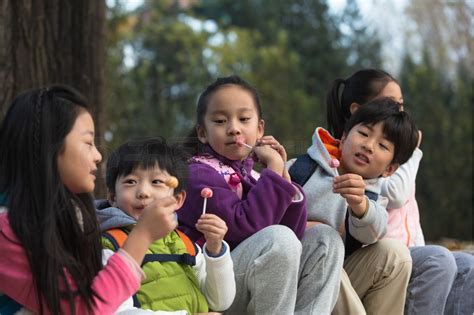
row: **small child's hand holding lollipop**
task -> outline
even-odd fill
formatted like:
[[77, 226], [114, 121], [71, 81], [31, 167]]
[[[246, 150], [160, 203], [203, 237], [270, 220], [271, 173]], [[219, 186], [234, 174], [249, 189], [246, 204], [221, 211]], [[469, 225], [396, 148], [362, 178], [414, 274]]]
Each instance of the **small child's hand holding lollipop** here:
[[213, 214], [206, 213], [207, 199], [212, 197], [213, 193], [212, 189], [206, 187], [201, 190], [201, 195], [204, 199], [203, 204], [203, 208], [201, 217], [197, 220], [196, 226], [197, 230], [204, 234], [206, 241], [206, 250], [212, 255], [217, 255], [220, 253], [222, 246], [222, 241], [227, 231], [227, 227], [225, 222], [217, 216]]
[[198, 220], [196, 224], [196, 229], [202, 233], [203, 233], [206, 242], [205, 246], [208, 253], [214, 256], [218, 255], [221, 251], [222, 247], [222, 242], [226, 233], [228, 229], [225, 222], [215, 214], [205, 213]]

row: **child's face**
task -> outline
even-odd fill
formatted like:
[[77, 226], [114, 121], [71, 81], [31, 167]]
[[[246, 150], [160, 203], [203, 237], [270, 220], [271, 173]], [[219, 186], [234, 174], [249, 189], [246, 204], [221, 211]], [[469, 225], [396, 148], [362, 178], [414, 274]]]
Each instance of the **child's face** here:
[[376, 178], [380, 176], [390, 176], [399, 165], [391, 163], [394, 156], [394, 144], [390, 141], [386, 139], [383, 133], [383, 121], [373, 125], [369, 125], [359, 124], [353, 127], [347, 135], [343, 135], [340, 145], [341, 154], [340, 165], [341, 173], [352, 173], [360, 175], [365, 179]]
[[219, 154], [231, 160], [244, 160], [249, 154], [249, 149], [236, 143], [236, 139], [240, 138], [246, 143], [253, 146], [259, 138], [263, 136], [264, 126], [263, 120], [259, 119], [255, 102], [250, 93], [244, 89], [236, 85], [228, 85], [220, 88], [210, 97], [204, 119], [204, 126], [198, 126], [197, 131], [199, 140], [203, 143], [207, 143]]
[[77, 118], [72, 129], [66, 137], [64, 147], [58, 155], [58, 165], [59, 175], [62, 182], [71, 192], [76, 194], [92, 192], [95, 186], [96, 173], [97, 169], [97, 164], [101, 161], [102, 157], [95, 146], [94, 141], [94, 124], [91, 115], [87, 112], [82, 112]]
[[400, 110], [404, 111], [403, 110], [403, 97], [400, 86], [395, 82], [391, 80], [384, 88], [379, 94], [378, 97], [389, 97], [393, 99], [395, 101], [401, 104], [401, 106]]
[[[135, 219], [138, 220], [145, 208], [153, 202], [162, 198], [173, 195], [174, 190], [165, 184], [170, 176], [166, 171], [163, 171], [158, 166], [149, 169], [137, 168], [127, 175], [118, 177], [115, 184], [115, 195], [109, 193], [109, 203], [113, 206], [119, 208]], [[184, 195], [184, 191], [177, 196], [178, 204], [180, 204], [180, 200]]]

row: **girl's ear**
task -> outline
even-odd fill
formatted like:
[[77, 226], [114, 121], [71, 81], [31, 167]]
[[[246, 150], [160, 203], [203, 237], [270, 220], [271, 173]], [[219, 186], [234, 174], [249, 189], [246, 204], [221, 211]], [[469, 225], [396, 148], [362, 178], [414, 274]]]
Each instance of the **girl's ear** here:
[[178, 205], [177, 209], [181, 208], [185, 200], [186, 196], [186, 192], [183, 190], [179, 193], [174, 195], [174, 196], [176, 200]]
[[207, 142], [207, 137], [205, 129], [201, 126], [200, 125], [196, 126], [196, 132], [198, 139], [201, 143], [206, 144]]
[[384, 172], [383, 172], [381, 176], [383, 177], [387, 177], [392, 175], [398, 168], [401, 165], [397, 163], [390, 163], [392, 164], [388, 165]]
[[264, 133], [264, 129], [265, 121], [262, 119], [260, 119], [258, 125], [258, 134], [257, 139], [261, 138], [262, 136], [263, 138]]
[[354, 112], [360, 108], [360, 104], [353, 102], [352, 104], [351, 102], [350, 109], [351, 115], [355, 113]]
[[107, 201], [108, 199], [108, 201], [111, 206], [116, 207], [116, 198], [115, 194], [114, 194], [110, 192], [108, 192]]

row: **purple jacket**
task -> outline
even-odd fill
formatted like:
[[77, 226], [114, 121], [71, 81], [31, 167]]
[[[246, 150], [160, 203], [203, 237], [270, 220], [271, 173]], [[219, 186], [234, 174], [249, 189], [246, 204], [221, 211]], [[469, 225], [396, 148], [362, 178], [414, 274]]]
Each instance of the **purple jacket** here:
[[212, 167], [206, 164], [195, 162], [190, 162], [187, 195], [184, 205], [178, 212], [180, 229], [184, 232], [194, 241], [198, 241], [203, 236], [195, 227], [195, 223], [202, 213], [203, 198], [199, 195], [204, 186], [213, 189], [213, 197], [208, 199], [206, 212], [217, 215], [226, 222], [228, 229], [225, 239], [232, 249], [246, 239], [262, 229], [271, 225], [281, 224], [291, 228], [300, 240], [303, 236], [307, 219], [305, 200], [297, 201], [291, 201], [298, 191], [304, 196], [303, 190], [296, 184], [290, 184], [283, 178], [271, 170], [263, 169], [258, 181], [250, 176], [253, 165], [252, 159], [247, 159], [242, 162], [229, 160], [216, 153], [208, 146], [206, 152], [212, 155], [222, 162], [230, 166], [237, 173], [241, 180], [243, 193], [241, 200], [231, 189], [223, 177]]

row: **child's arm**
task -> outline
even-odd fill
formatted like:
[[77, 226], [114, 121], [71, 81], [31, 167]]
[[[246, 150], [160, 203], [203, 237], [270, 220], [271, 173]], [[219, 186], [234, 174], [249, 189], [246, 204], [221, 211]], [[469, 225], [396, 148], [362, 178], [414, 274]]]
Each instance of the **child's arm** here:
[[230, 307], [234, 299], [236, 291], [236, 287], [233, 269], [233, 265], [228, 244], [223, 241], [227, 228], [225, 222], [215, 215], [207, 213], [201, 216], [196, 225], [196, 227], [204, 236], [206, 240], [203, 250], [205, 259], [202, 259], [202, 254], [198, 255], [196, 270], [201, 289], [207, 300], [210, 309], [217, 311], [223, 311]]
[[283, 224], [289, 227], [301, 238], [303, 234], [306, 220], [306, 207], [304, 202], [294, 202], [293, 198], [297, 192], [296, 187], [271, 170], [264, 169], [258, 181], [249, 180], [249, 184], [242, 178], [242, 185], [248, 190], [244, 199], [240, 199], [220, 174], [210, 166], [200, 163], [191, 163], [189, 175], [187, 197], [183, 206], [179, 213], [179, 218], [181, 226], [192, 239], [196, 240], [201, 237], [201, 233], [196, 230], [194, 226], [201, 214], [200, 208], [203, 202], [201, 195], [201, 190], [206, 187], [211, 188], [214, 196], [207, 201], [207, 212], [215, 214], [226, 222], [228, 229], [225, 239], [231, 246], [235, 246], [253, 234], [268, 226], [275, 224]]
[[350, 213], [349, 220], [349, 231], [345, 231], [350, 234], [356, 239], [365, 244], [370, 244], [375, 242], [381, 238], [386, 234], [388, 216], [385, 205], [381, 202], [377, 202], [368, 199], [365, 195], [365, 183], [361, 176], [354, 174], [346, 174], [339, 176], [334, 177], [333, 191], [340, 194], [347, 201]]
[[387, 178], [383, 179], [382, 189], [380, 194], [388, 199], [387, 209], [397, 209], [402, 207], [406, 203], [413, 193], [417, 174], [420, 162], [423, 154], [419, 147], [421, 143], [422, 135], [419, 130], [418, 145], [409, 160], [398, 168], [394, 174]]
[[421, 150], [417, 148], [409, 160], [398, 168], [394, 174], [387, 178], [382, 179], [383, 181], [381, 195], [385, 196], [389, 200], [387, 208], [390, 209], [397, 209], [402, 207], [408, 200], [413, 193], [417, 174], [420, 162], [423, 154]]
[[[10, 228], [6, 215], [0, 215], [0, 291], [4, 293], [35, 313], [39, 313], [40, 307], [37, 302], [35, 288], [29, 264], [23, 248], [16, 236]], [[120, 254], [114, 254], [109, 260], [107, 266], [98, 273], [93, 282], [92, 287], [94, 290], [103, 300], [95, 298], [95, 306], [92, 312], [96, 314], [111, 314], [129, 297], [138, 290], [141, 278], [130, 268], [128, 263], [124, 260]], [[74, 304], [76, 314], [84, 314], [89, 313], [85, 303], [77, 297]], [[61, 308], [67, 315], [69, 308], [68, 303], [64, 300], [61, 301]]]
[[[186, 310], [167, 312], [169, 311], [154, 311], [146, 309], [142, 309], [134, 307], [133, 302], [133, 298], [131, 295], [126, 301], [119, 306], [115, 313], [117, 315], [189, 315]], [[107, 263], [108, 259], [113, 256], [114, 252], [109, 249], [103, 249], [102, 252], [103, 253], [102, 260], [104, 267]]]

